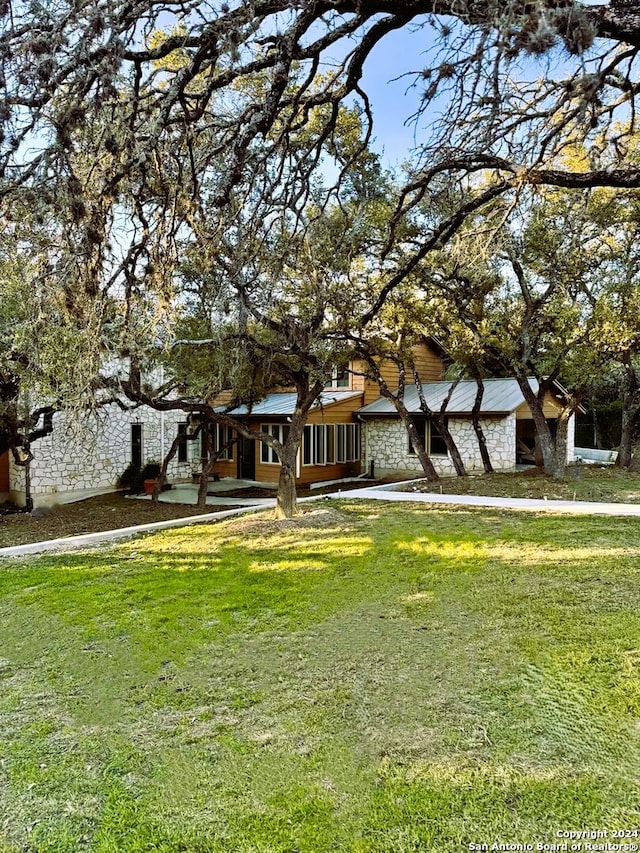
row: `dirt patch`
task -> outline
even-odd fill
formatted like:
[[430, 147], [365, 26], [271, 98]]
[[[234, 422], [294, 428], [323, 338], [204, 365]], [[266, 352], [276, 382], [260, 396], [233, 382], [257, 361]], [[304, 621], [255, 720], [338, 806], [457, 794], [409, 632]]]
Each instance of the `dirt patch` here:
[[151, 501], [127, 498], [118, 492], [60, 506], [31, 515], [22, 513], [0, 516], [0, 548], [89, 533], [99, 532], [161, 521], [209, 513], [236, 508], [228, 505], [209, 505], [204, 508], [184, 504], [160, 503], [154, 505]]
[[[355, 480], [346, 482], [338, 482], [312, 489], [302, 486], [297, 488], [297, 497], [316, 496], [341, 491], [370, 487], [381, 484], [382, 480]], [[230, 490], [218, 489], [214, 486], [207, 491], [207, 495], [215, 497], [262, 498], [275, 498], [277, 493], [276, 488], [249, 487]]]
[[207, 491], [207, 496], [229, 498], [235, 497], [244, 499], [259, 498], [275, 498], [277, 490], [268, 488], [252, 487], [233, 489], [216, 489], [215, 487]]
[[331, 507], [324, 507], [320, 509], [312, 509], [304, 507], [293, 519], [276, 519], [273, 512], [261, 513], [259, 518], [243, 518], [235, 519], [227, 523], [227, 528], [230, 532], [243, 534], [252, 533], [261, 535], [303, 529], [321, 529], [353, 527], [356, 522], [350, 513], [337, 510]]

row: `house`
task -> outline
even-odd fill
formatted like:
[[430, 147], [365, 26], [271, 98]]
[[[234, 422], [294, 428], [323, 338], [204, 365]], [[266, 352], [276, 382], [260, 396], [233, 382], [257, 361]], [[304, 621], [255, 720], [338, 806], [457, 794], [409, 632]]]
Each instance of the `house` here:
[[[511, 470], [520, 462], [533, 464], [535, 460], [535, 430], [531, 412], [515, 379], [486, 379], [484, 383], [484, 392], [479, 419], [493, 467], [497, 470]], [[355, 412], [363, 425], [364, 442], [363, 463], [366, 468], [373, 468], [377, 476], [404, 474], [411, 477], [423, 470], [410, 445], [407, 433], [392, 403], [382, 397]], [[447, 404], [447, 426], [458, 448], [467, 471], [484, 470], [471, 415], [477, 391], [475, 380], [463, 380], [457, 384]], [[427, 417], [421, 409], [417, 390], [414, 385], [407, 387], [404, 402], [419, 430], [426, 450], [439, 474], [454, 475], [455, 471], [436, 422]], [[423, 384], [426, 403], [432, 411], [438, 412], [451, 387], [451, 382], [442, 381]], [[562, 388], [558, 383], [545, 399], [544, 410], [547, 420], [554, 422], [562, 405]], [[574, 426], [572, 417], [569, 425], [567, 459], [573, 460]], [[530, 384], [537, 393], [537, 382], [530, 378]]]
[[[52, 433], [41, 438], [31, 446], [35, 457], [30, 465], [30, 490], [35, 506], [48, 506], [105, 493], [115, 489], [120, 476], [131, 462], [142, 464], [149, 460], [159, 460], [167, 452], [185, 417], [183, 412], [164, 413], [145, 407], [127, 410], [115, 404], [110, 404], [95, 412], [79, 415], [73, 415], [61, 412], [54, 414]], [[9, 453], [0, 456], [0, 472], [5, 471], [5, 496], [19, 505], [24, 505], [26, 497], [25, 468], [15, 464]], [[191, 464], [187, 459], [180, 461], [176, 460], [170, 471], [172, 479], [191, 478]]]
[[[366, 366], [363, 361], [353, 360], [348, 371], [335, 372], [310, 412], [297, 462], [296, 479], [298, 486], [356, 475], [367, 469], [362, 457], [362, 450], [364, 446], [362, 422], [356, 413], [379, 397], [379, 385], [366, 377]], [[242, 438], [232, 445], [226, 435], [227, 446], [224, 459], [217, 461], [214, 471], [222, 477], [236, 477], [274, 483], [278, 480], [279, 464], [276, 454], [267, 445]], [[250, 412], [244, 406], [230, 411], [231, 416], [245, 418], [251, 430], [267, 432], [281, 441], [285, 440], [289, 422], [295, 408], [296, 394], [284, 391], [271, 393], [263, 400], [253, 406]], [[449, 360], [444, 350], [434, 339], [414, 350], [415, 366], [426, 382], [441, 380]], [[389, 360], [382, 363], [382, 375], [390, 387], [396, 387], [398, 380], [397, 367]], [[225, 444], [214, 435], [214, 446], [221, 449]]]
[[[165, 457], [176, 435], [194, 432], [182, 411], [159, 412], [144, 406], [128, 410], [111, 403], [96, 413], [81, 418], [59, 413], [54, 416], [54, 431], [34, 444], [35, 457], [30, 467], [31, 495], [38, 506], [73, 500], [113, 490], [120, 475], [131, 462], [138, 465]], [[407, 434], [393, 405], [379, 395], [378, 385], [365, 377], [365, 364], [353, 360], [348, 371], [335, 372], [311, 410], [297, 461], [296, 479], [299, 486], [356, 475], [373, 470], [376, 476], [420, 474], [422, 469], [409, 444]], [[495, 470], [512, 470], [518, 461], [534, 461], [535, 433], [531, 414], [515, 379], [486, 379], [480, 420]], [[236, 436], [228, 427], [216, 423], [212, 428], [212, 445], [220, 455], [213, 472], [219, 476], [246, 479], [272, 484], [278, 481], [279, 461], [270, 446]], [[448, 427], [457, 444], [468, 472], [483, 469], [470, 415], [477, 387], [474, 381], [461, 381], [456, 387], [447, 408]], [[250, 430], [268, 432], [281, 441], [285, 439], [295, 404], [295, 394], [287, 390], [271, 393], [250, 408], [240, 407], [229, 413], [245, 420]], [[415, 349], [415, 360], [429, 408], [437, 412], [451, 385], [443, 378], [449, 362], [447, 353], [431, 338]], [[455, 473], [436, 425], [421, 411], [415, 386], [407, 385], [405, 403], [422, 430], [426, 448], [439, 474]], [[202, 468], [202, 442], [184, 440], [167, 472], [171, 481], [189, 481]], [[25, 502], [25, 471], [5, 455], [0, 462], [0, 490], [17, 503]], [[559, 385], [548, 395], [544, 410], [551, 421], [557, 416], [563, 391]], [[394, 389], [398, 380], [396, 365], [389, 361], [382, 363], [382, 373], [389, 387]], [[570, 425], [568, 458], [573, 459], [573, 429]]]

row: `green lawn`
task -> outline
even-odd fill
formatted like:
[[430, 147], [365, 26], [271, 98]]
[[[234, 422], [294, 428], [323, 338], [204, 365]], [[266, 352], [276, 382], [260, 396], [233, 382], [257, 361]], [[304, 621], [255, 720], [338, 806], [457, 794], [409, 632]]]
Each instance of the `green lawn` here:
[[248, 519], [171, 531], [99, 551], [0, 563], [0, 839], [0, 851], [35, 851], [292, 853], [464, 851], [472, 844], [559, 843], [558, 830], [632, 830], [640, 826], [640, 520], [569, 517], [346, 501], [332, 503], [299, 521], [280, 523]]

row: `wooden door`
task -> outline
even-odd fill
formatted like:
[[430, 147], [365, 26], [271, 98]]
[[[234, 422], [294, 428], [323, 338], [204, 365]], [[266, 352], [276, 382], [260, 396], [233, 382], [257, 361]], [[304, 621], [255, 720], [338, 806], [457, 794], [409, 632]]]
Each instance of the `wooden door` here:
[[9, 453], [8, 451], [1, 455], [0, 456], [0, 493], [9, 492], [10, 488], [9, 471]]

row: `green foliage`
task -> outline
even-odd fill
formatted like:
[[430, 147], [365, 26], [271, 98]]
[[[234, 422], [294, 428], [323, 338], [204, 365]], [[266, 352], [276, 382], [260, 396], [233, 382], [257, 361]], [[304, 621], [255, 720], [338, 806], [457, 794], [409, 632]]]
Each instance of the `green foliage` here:
[[141, 476], [143, 480], [150, 479], [154, 479], [158, 477], [161, 471], [161, 463], [155, 460], [149, 460], [144, 465], [141, 470]]

